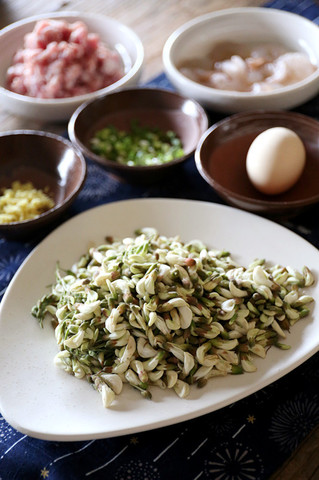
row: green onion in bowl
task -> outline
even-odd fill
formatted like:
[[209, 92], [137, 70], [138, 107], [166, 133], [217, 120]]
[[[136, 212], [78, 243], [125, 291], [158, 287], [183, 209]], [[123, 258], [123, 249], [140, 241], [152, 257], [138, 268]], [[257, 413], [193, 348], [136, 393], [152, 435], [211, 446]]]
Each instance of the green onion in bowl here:
[[180, 139], [174, 131], [170, 130], [164, 132], [158, 128], [140, 125], [137, 121], [132, 121], [129, 131], [121, 130], [112, 125], [106, 127], [97, 131], [91, 140], [91, 145], [92, 151], [98, 155], [118, 163], [130, 166], [147, 166], [164, 164], [169, 162], [184, 155], [184, 151], [182, 143]]

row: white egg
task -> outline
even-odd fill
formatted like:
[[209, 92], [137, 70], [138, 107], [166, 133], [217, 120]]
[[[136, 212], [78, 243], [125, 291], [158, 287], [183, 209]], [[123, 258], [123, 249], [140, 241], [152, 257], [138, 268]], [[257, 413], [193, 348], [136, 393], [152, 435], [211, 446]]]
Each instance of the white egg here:
[[283, 127], [275, 127], [266, 130], [257, 136], [252, 143], [248, 151], [246, 161], [246, 168], [249, 179], [258, 190], [265, 194], [272, 195], [282, 193], [288, 190], [295, 184], [302, 174], [305, 165], [306, 157], [306, 153], [304, 145], [302, 141], [298, 135], [290, 129]]

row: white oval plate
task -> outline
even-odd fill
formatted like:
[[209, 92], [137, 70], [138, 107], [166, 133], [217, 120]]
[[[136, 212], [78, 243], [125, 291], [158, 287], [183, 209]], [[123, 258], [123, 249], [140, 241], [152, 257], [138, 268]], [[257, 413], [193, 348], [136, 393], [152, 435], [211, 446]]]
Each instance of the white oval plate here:
[[[286, 342], [293, 346], [290, 350], [284, 351], [274, 348], [269, 351], [266, 359], [257, 361], [258, 371], [254, 373], [213, 379], [202, 389], [192, 388], [188, 399], [181, 399], [173, 392], [153, 388], [153, 401], [144, 400], [138, 392], [127, 386], [109, 410], [103, 408], [100, 396], [86, 381], [77, 379], [54, 367], [53, 358], [58, 350], [50, 321], [41, 329], [30, 313], [32, 307], [40, 297], [49, 291], [46, 286], [54, 282], [56, 261], [64, 268], [70, 268], [92, 243], [99, 245], [107, 234], [117, 237], [132, 236], [135, 229], [145, 226], [154, 227], [162, 234], [170, 236], [180, 235], [182, 240], [200, 239], [212, 248], [229, 250], [235, 260], [246, 266], [257, 257], [266, 259], [271, 263], [279, 263], [300, 269], [305, 265], [309, 266], [318, 279], [319, 251], [299, 236], [277, 224], [257, 216], [230, 207], [197, 201], [162, 199], [140, 199], [107, 204], [84, 212], [66, 222], [54, 231], [38, 245], [21, 266], [9, 286], [1, 304], [0, 315], [0, 408], [3, 416], [14, 428], [31, 436], [44, 439], [72, 441], [121, 435], [161, 427], [193, 418], [211, 412], [249, 395], [283, 376], [306, 360], [318, 350], [318, 337], [319, 325], [318, 304], [314, 304], [311, 315], [296, 324], [291, 330]], [[317, 282], [308, 292], [318, 299], [319, 286]]]

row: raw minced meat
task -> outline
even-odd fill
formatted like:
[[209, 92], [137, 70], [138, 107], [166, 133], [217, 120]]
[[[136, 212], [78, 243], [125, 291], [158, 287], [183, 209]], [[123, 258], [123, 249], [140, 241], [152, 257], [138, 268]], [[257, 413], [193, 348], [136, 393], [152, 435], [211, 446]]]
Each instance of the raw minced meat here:
[[23, 48], [19, 49], [14, 56], [13, 63], [9, 68], [7, 74], [7, 87], [13, 92], [33, 97], [44, 98], [65, 98], [88, 93], [108, 86], [121, 78], [125, 73], [120, 55], [103, 44], [97, 34], [88, 32], [87, 26], [82, 22], [69, 23], [63, 20], [48, 20], [37, 21], [33, 31], [25, 36]]

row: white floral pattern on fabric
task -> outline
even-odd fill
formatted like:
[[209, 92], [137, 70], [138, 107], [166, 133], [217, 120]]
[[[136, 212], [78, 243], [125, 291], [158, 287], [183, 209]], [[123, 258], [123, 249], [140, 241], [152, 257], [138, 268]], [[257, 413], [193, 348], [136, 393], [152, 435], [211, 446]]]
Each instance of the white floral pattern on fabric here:
[[236, 443], [227, 442], [229, 443], [224, 443], [214, 449], [210, 454], [209, 459], [205, 461], [204, 477], [210, 479], [215, 478], [221, 480], [253, 480], [251, 479], [258, 480], [262, 478], [263, 471], [264, 471], [260, 455], [250, 447], [241, 443], [235, 442]]
[[319, 398], [317, 394], [312, 397], [310, 397], [303, 392], [298, 394], [293, 398], [280, 405], [274, 413], [269, 431], [269, 438], [273, 440], [280, 450], [289, 453], [296, 449], [297, 447], [306, 436], [319, 422]]

